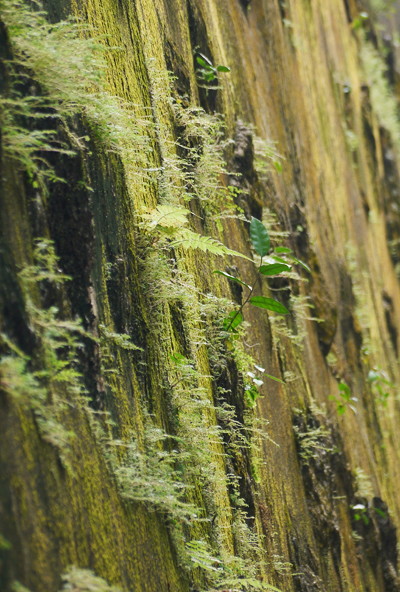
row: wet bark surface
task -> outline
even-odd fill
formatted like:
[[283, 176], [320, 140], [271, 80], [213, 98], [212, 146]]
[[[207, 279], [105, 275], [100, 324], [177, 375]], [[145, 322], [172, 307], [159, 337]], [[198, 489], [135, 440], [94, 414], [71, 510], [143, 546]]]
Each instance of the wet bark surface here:
[[[154, 110], [158, 71], [174, 73], [173, 92], [178, 100], [224, 115], [227, 173], [221, 176], [222, 187], [235, 189], [235, 201], [247, 219], [274, 213], [273, 230], [287, 233], [283, 243], [312, 270], [294, 267], [302, 281], [278, 277], [256, 285], [257, 293], [267, 293], [289, 307], [302, 297], [313, 306], [302, 315], [293, 308], [282, 333], [265, 311], [246, 309], [245, 320], [251, 323], [246, 342], [257, 363], [286, 384], [265, 380], [255, 413], [267, 421], [270, 440], [262, 443], [263, 461], [256, 476], [248, 449], [235, 449], [226, 462], [226, 473], [237, 475], [239, 494], [246, 504], [246, 524], [264, 536], [264, 579], [283, 591], [399, 591], [397, 529], [400, 523], [399, 348], [400, 313], [399, 254], [399, 149], [372, 109], [368, 83], [360, 65], [360, 39], [353, 23], [364, 6], [349, 0], [250, 0], [123, 0], [119, 2], [92, 0], [65, 6], [55, 0], [44, 4], [52, 23], [72, 12], [89, 21], [120, 53], [110, 59], [110, 89], [125, 100]], [[173, 300], [162, 309], [169, 328], [165, 334], [155, 335], [144, 264], [149, 246], [137, 222], [137, 213], [158, 203], [161, 189], [155, 182], [144, 190], [140, 179], [128, 180], [123, 157], [104, 149], [85, 120], [78, 117], [70, 123], [78, 137], [88, 136], [86, 147], [72, 155], [52, 155], [51, 164], [62, 181], [51, 183], [45, 200], [26, 173], [0, 150], [0, 329], [29, 359], [33, 369], [40, 345], [30, 323], [19, 271], [32, 262], [34, 240], [44, 236], [53, 240], [61, 271], [72, 278], [59, 289], [44, 285], [36, 296], [43, 308], [57, 307], [65, 319], [80, 319], [86, 332], [77, 359], [92, 412], [110, 414], [109, 433], [118, 441], [133, 433], [139, 442], [143, 432], [143, 408], [173, 434], [175, 418], [171, 400], [170, 368], [164, 366], [163, 352], [168, 342], [189, 358], [191, 347], [184, 306]], [[87, 569], [124, 589], [172, 592], [195, 586], [178, 560], [166, 517], [143, 504], [124, 501], [110, 472], [90, 420], [71, 406], [62, 419], [75, 434], [70, 451], [71, 470], [64, 465], [56, 446], [42, 438], [36, 416], [9, 394], [4, 377], [0, 378], [0, 535], [0, 589], [9, 592], [15, 579], [33, 592], [56, 592], [61, 587], [61, 575], [70, 564]], [[210, 354], [203, 366], [214, 401], [231, 405], [241, 423], [247, 411], [243, 378], [228, 351], [223, 365]], [[185, 264], [199, 290], [243, 302], [243, 288], [232, 280], [222, 287], [215, 277], [213, 257], [194, 253]], [[111, 353], [118, 370], [106, 385], [100, 342], [103, 324], [129, 337], [138, 350]], [[228, 247], [251, 256], [247, 222], [226, 218], [220, 237]], [[255, 167], [254, 125], [258, 136], [276, 143], [283, 171], [272, 164], [264, 176]], [[233, 487], [214, 503], [215, 507], [201, 534], [215, 541], [214, 525], [236, 511]], [[219, 73], [213, 89], [197, 83], [195, 52], [204, 54], [214, 65], [228, 65], [231, 73]], [[7, 97], [11, 47], [0, 13], [0, 93]], [[246, 261], [229, 257], [217, 267], [253, 285], [253, 267]], [[384, 402], [368, 376], [371, 369], [382, 371], [393, 386]], [[356, 406], [338, 415], [339, 383], [347, 383]], [[389, 78], [398, 90], [397, 47], [388, 39]], [[180, 134], [167, 108], [157, 117], [175, 138]], [[357, 469], [367, 476], [372, 488], [367, 497], [355, 477]], [[191, 205], [198, 216], [193, 225], [203, 231], [202, 204], [194, 199]], [[60, 123], [57, 136], [67, 145], [71, 141]], [[149, 163], [158, 168], [160, 155], [154, 147]], [[369, 37], [379, 46], [379, 34], [372, 26]], [[350, 130], [359, 142], [349, 147]], [[0, 354], [7, 355], [8, 345], [2, 340]], [[358, 520], [353, 506], [365, 507]], [[129, 198], [129, 182], [138, 190]], [[204, 508], [209, 503], [195, 492]]]

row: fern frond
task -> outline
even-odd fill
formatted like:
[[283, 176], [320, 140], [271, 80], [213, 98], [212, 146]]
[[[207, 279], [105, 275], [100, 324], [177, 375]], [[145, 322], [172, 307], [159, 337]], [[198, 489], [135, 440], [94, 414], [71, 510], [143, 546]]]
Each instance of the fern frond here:
[[266, 591], [281, 592], [279, 589], [265, 582], [257, 580], [256, 578], [232, 578], [230, 579], [224, 580], [224, 586], [229, 587], [232, 592], [249, 591], [253, 590]]
[[178, 239], [171, 244], [172, 247], [182, 246], [185, 249], [200, 249], [205, 252], [209, 252], [215, 255], [223, 256], [227, 255], [238, 256], [247, 259], [251, 261], [252, 260], [240, 253], [230, 249], [217, 240], [207, 236], [203, 236], [188, 229], [183, 229], [179, 232]]
[[185, 208], [166, 205], [158, 205], [156, 209], [152, 209], [149, 213], [140, 215], [145, 220], [147, 225], [152, 228], [159, 226], [166, 228], [180, 228], [186, 224], [187, 224], [187, 215], [191, 212]]

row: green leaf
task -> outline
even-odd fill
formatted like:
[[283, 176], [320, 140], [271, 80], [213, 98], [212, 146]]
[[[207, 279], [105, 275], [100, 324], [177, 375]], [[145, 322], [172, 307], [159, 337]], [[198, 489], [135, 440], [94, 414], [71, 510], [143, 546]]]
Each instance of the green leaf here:
[[236, 282], [246, 287], [250, 290], [252, 290], [252, 287], [245, 283], [241, 280], [227, 273], [222, 271], [217, 270], [212, 273], [215, 273], [221, 275], [222, 275], [228, 279]]
[[265, 375], [265, 376], [273, 380], [281, 383], [282, 384], [286, 385], [286, 383], [282, 380], [276, 377], [266, 374]]
[[346, 409], [346, 408], [343, 404], [339, 403], [338, 404], [337, 409], [338, 415], [343, 415], [345, 413]]
[[274, 161], [274, 164], [276, 169], [280, 174], [282, 171], [282, 166], [280, 162], [278, 161]]
[[2, 535], [0, 533], [0, 550], [9, 550], [12, 548], [12, 544]]
[[203, 58], [197, 56], [196, 59], [199, 64], [208, 70], [213, 70], [212, 66], [207, 64]]
[[217, 71], [220, 72], [230, 72], [230, 68], [222, 65], [218, 65], [220, 66], [217, 66]]
[[250, 299], [250, 303], [255, 306], [273, 311], [282, 314], [289, 314], [289, 311], [280, 303], [274, 299], [261, 296], [255, 296]]
[[223, 327], [225, 331], [229, 330], [233, 330], [242, 323], [243, 319], [242, 315], [240, 312], [236, 311], [231, 311], [228, 316], [228, 317], [224, 319], [223, 326]]
[[341, 382], [339, 385], [340, 396], [345, 399], [349, 401], [351, 397], [351, 393], [349, 388], [345, 383]]
[[250, 228], [250, 236], [252, 244], [257, 254], [261, 257], [267, 256], [270, 246], [270, 239], [267, 230], [263, 224], [256, 218], [252, 217]]
[[284, 247], [276, 247], [275, 250], [276, 253], [292, 253], [292, 250], [288, 248]]
[[277, 261], [281, 263], [286, 265], [288, 264], [286, 260], [275, 255], [272, 255], [272, 258]]
[[253, 385], [249, 386], [249, 385], [245, 387], [245, 394], [247, 402], [250, 407], [254, 407], [256, 401], [259, 396], [259, 392], [255, 386]]
[[215, 75], [213, 71], [205, 73], [204, 74], [204, 78], [207, 82], [211, 82], [212, 81], [215, 79]]
[[275, 263], [277, 264], [264, 265], [260, 267], [260, 273], [266, 276], [269, 276], [276, 275], [285, 271], [290, 271], [291, 267], [285, 264], [279, 263]]
[[300, 265], [310, 273], [312, 273], [310, 268], [303, 262], [302, 261], [295, 258], [296, 257], [291, 256], [291, 259], [296, 263]]
[[386, 513], [378, 508], [375, 507], [374, 510], [382, 517], [386, 519]]

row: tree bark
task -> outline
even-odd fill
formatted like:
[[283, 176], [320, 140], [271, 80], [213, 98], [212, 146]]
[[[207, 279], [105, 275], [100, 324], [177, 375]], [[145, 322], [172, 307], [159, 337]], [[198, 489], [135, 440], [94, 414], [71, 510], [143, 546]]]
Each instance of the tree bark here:
[[[396, 528], [400, 522], [399, 356], [400, 292], [399, 119], [386, 116], [398, 101], [399, 65], [395, 33], [400, 12], [380, 14], [354, 0], [119, 0], [75, 0], [69, 5], [49, 0], [43, 5], [54, 25], [71, 14], [94, 27], [80, 35], [97, 37], [105, 49], [107, 92], [141, 124], [135, 137], [110, 150], [82, 107], [56, 122], [57, 139], [75, 154], [56, 153], [45, 156], [59, 180], [46, 178], [41, 186], [7, 147], [4, 132], [8, 121], [3, 116], [0, 185], [0, 354], [0, 589], [10, 592], [17, 581], [33, 592], [55, 592], [69, 581], [65, 571], [72, 566], [92, 571], [99, 579], [92, 589], [70, 578], [71, 590], [101, 590], [107, 583], [129, 590], [173, 592], [213, 588], [213, 570], [229, 565], [227, 557], [240, 557], [254, 567], [254, 577], [283, 591], [399, 590]], [[186, 444], [178, 443], [185, 406], [183, 391], [188, 401], [203, 400], [204, 410], [194, 407], [191, 414], [204, 418], [208, 453], [190, 451], [190, 460], [175, 460], [174, 471], [189, 474], [185, 499], [202, 509], [204, 521], [180, 522], [160, 501], [127, 494], [118, 467], [146, 460], [146, 426], [150, 423], [177, 440], [158, 440], [148, 450], [184, 454]], [[165, 238], [146, 226], [146, 218], [176, 190], [175, 204], [190, 210], [189, 228], [253, 259], [248, 224], [252, 216], [268, 222], [273, 245], [285, 246], [312, 270], [293, 264], [297, 276], [259, 280], [251, 261], [229, 255], [224, 259], [203, 250], [161, 247]], [[230, 273], [291, 309], [287, 319], [248, 305], [243, 311], [248, 326], [242, 358], [234, 357], [211, 308], [201, 315], [207, 294], [241, 303], [247, 290], [212, 273], [219, 269]], [[189, 147], [203, 146], [199, 130], [187, 114], [195, 107], [225, 126], [216, 146], [224, 144], [225, 173], [211, 170], [219, 214], [230, 194], [244, 214], [217, 222], [211, 187], [198, 176], [192, 184], [175, 170], [190, 174], [195, 160], [182, 162]], [[82, 377], [60, 380], [44, 359], [49, 330], [32, 307], [45, 312], [56, 306], [55, 319], [82, 323], [82, 329], [68, 329], [78, 345], [72, 365]], [[20, 271], [36, 265], [34, 245], [42, 238], [53, 241], [58, 268], [70, 281], [39, 280], [27, 286]], [[252, 435], [252, 445], [230, 448], [232, 437], [219, 411], [222, 403], [230, 404], [240, 425], [250, 416], [268, 421], [260, 428], [271, 440]], [[1, 96], [10, 99], [17, 34], [0, 12]], [[283, 384], [265, 377], [254, 409], [246, 402], [246, 354]], [[44, 79], [17, 65], [21, 97], [47, 93]], [[189, 552], [186, 568], [181, 553], [190, 541], [203, 541], [216, 562], [202, 571]], [[199, 81], [200, 53], [214, 66], [230, 67], [211, 82]], [[260, 137], [269, 150], [270, 164], [263, 173], [256, 162]], [[239, 548], [251, 536], [238, 534], [239, 524], [257, 537], [261, 550]], [[23, 129], [46, 129], [51, 113], [44, 122], [18, 116]], [[237, 574], [238, 583], [225, 588], [256, 589], [248, 576]], [[49, 372], [54, 385], [53, 399], [42, 400], [39, 393], [52, 390], [40, 372]], [[51, 420], [64, 431], [46, 433], [42, 419]], [[338, 385], [347, 384], [353, 402], [344, 399]], [[63, 347], [56, 355], [59, 364], [73, 346]], [[215, 482], [201, 470], [214, 466]], [[209, 202], [200, 200], [196, 191], [208, 192]], [[79, 381], [86, 393], [74, 396]]]

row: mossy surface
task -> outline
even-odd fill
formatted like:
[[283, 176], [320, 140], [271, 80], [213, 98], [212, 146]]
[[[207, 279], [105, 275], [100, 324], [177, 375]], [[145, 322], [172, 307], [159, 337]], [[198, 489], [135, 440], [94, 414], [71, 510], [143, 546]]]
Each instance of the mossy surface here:
[[[33, 264], [34, 238], [52, 238], [62, 272], [72, 277], [59, 291], [39, 290], [34, 296], [44, 309], [57, 305], [64, 318], [81, 319], [86, 333], [78, 364], [90, 402], [89, 409], [71, 404], [57, 417], [72, 434], [67, 467], [56, 446], [44, 440], [33, 412], [20, 405], [0, 376], [0, 533], [12, 546], [0, 549], [0, 585], [8, 592], [16, 579], [33, 592], [57, 592], [67, 566], [86, 568], [124, 590], [184, 590], [207, 587], [207, 572], [183, 569], [178, 547], [190, 539], [205, 540], [223, 556], [253, 556], [257, 575], [283, 591], [399, 590], [395, 527], [400, 525], [399, 468], [399, 373], [400, 289], [398, 274], [398, 178], [397, 127], [383, 117], [375, 95], [384, 75], [377, 81], [368, 79], [371, 56], [364, 43], [374, 43], [373, 22], [360, 32], [354, 24], [359, 11], [355, 2], [338, 0], [240, 1], [75, 0], [70, 5], [51, 0], [44, 4], [53, 23], [71, 13], [90, 23], [106, 48], [108, 92], [124, 100], [142, 123], [136, 152], [108, 150], [94, 125], [78, 113], [71, 117], [70, 130], [87, 143], [73, 155], [55, 153], [50, 159], [56, 173], [67, 181], [50, 183], [45, 198], [20, 165], [1, 152], [0, 195], [0, 331], [33, 361], [41, 343], [32, 330], [19, 270]], [[207, 338], [201, 308], [207, 293], [240, 301], [241, 294], [211, 272], [229, 265], [253, 286], [253, 264], [242, 259], [215, 259], [211, 254], [177, 248], [172, 263], [139, 223], [141, 213], [155, 207], [171, 189], [165, 179], [152, 173], [182, 154], [170, 93], [179, 101], [224, 115], [227, 169], [241, 172], [241, 177], [220, 173], [220, 186], [246, 190], [236, 198], [246, 214], [260, 217], [269, 210], [278, 216], [271, 229], [288, 232], [284, 244], [311, 267], [312, 277], [299, 267], [300, 283], [289, 280], [257, 284], [258, 292], [276, 296], [294, 309], [284, 327], [256, 308], [244, 312], [250, 327], [243, 347], [269, 374], [286, 379], [286, 385], [265, 379], [254, 415], [268, 421], [268, 439], [259, 443], [263, 455], [255, 470], [249, 451], [243, 448], [225, 456], [230, 437], [214, 438], [212, 428], [221, 423], [214, 406], [220, 399], [232, 405], [243, 419], [245, 407], [240, 361], [224, 350], [222, 363], [212, 338]], [[211, 429], [204, 461], [213, 467], [214, 479], [206, 488], [204, 475], [191, 476], [188, 498], [207, 514], [208, 521], [184, 525], [177, 544], [170, 519], [156, 506], [124, 499], [103, 442], [135, 442], [141, 451], [145, 446], [145, 426], [150, 414], [155, 426], [176, 436], [188, 420], [173, 407], [180, 381], [184, 382], [170, 356], [176, 351], [193, 361], [197, 376], [188, 389], [202, 391], [205, 430]], [[218, 224], [195, 197], [190, 201], [196, 231], [212, 230], [228, 247], [251, 256], [247, 222], [229, 217]], [[255, 173], [251, 144], [246, 152], [239, 144], [251, 136], [249, 124], [257, 126], [257, 135], [277, 142], [277, 150], [284, 158], [281, 174], [271, 168], [263, 179]], [[219, 89], [203, 90], [196, 82], [194, 52], [196, 47], [215, 63], [230, 66], [231, 72], [218, 80]], [[329, 395], [338, 395], [338, 382], [346, 382], [357, 401], [357, 416], [349, 409], [339, 417]], [[369, 369], [380, 367], [394, 386], [384, 407], [367, 378]], [[246, 524], [258, 535], [263, 547], [261, 563], [257, 551], [239, 548], [244, 539], [234, 530]], [[358, 495], [354, 473], [360, 467], [370, 478], [374, 496]], [[1, 59], [12, 57], [12, 49], [0, 14]], [[235, 474], [247, 514], [240, 523], [236, 490], [225, 474]], [[360, 503], [368, 507], [368, 523], [356, 520], [351, 506]], [[121, 348], [109, 334], [127, 335], [137, 349]], [[315, 307], [312, 315], [299, 305], [306, 296]], [[57, 136], [68, 144], [70, 137], [60, 123]], [[6, 76], [0, 90], [7, 97], [10, 83]], [[58, 395], [68, 400], [68, 387], [63, 386]], [[397, 100], [389, 85], [391, 111]], [[171, 87], [168, 69], [177, 77]], [[10, 353], [2, 340], [2, 354]]]

